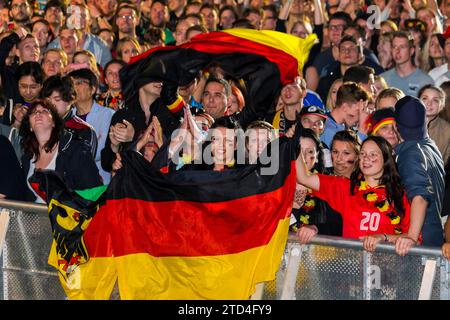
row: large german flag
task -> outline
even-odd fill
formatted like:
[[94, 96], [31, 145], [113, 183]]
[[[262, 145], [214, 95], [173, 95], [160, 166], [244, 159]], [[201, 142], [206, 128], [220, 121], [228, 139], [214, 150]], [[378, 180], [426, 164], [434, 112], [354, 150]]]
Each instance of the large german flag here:
[[81, 265], [68, 275], [68, 282], [61, 281], [70, 299], [108, 299], [117, 281], [121, 299], [248, 299], [253, 292], [256, 283], [273, 279], [278, 268], [288, 235], [289, 218], [295, 187], [295, 148], [287, 138], [280, 138], [280, 168], [274, 175], [263, 175], [261, 165], [252, 165], [223, 172], [203, 171], [189, 171], [164, 174], [152, 167], [137, 153], [131, 151], [123, 155], [123, 167], [109, 185], [106, 196], [107, 200], [94, 217], [84, 235], [86, 246], [90, 259], [87, 263]]
[[131, 99], [137, 94], [139, 85], [154, 80], [172, 81], [182, 85], [187, 85], [193, 80], [200, 70], [204, 70], [211, 63], [218, 65], [228, 74], [245, 81], [247, 85], [246, 107], [255, 113], [263, 116], [271, 108], [283, 85], [293, 82], [296, 77], [300, 75], [307, 58], [317, 36], [313, 34], [304, 39], [280, 32], [243, 29], [233, 29], [220, 32], [215, 32], [199, 35], [183, 45], [154, 48], [132, 59], [131, 64], [121, 70], [122, 89], [126, 99]]
[[[117, 282], [121, 299], [247, 299], [254, 292], [256, 283], [272, 280], [278, 268], [288, 235], [289, 217], [295, 189], [295, 161], [299, 144], [285, 137], [279, 139], [279, 149], [272, 154], [280, 169], [271, 175], [263, 174], [263, 166], [259, 164], [238, 168], [223, 172], [203, 171], [185, 171], [163, 174], [148, 164], [139, 154], [133, 152], [123, 153], [123, 167], [111, 181], [106, 193], [106, 201], [92, 219], [83, 236], [89, 259], [85, 264], [74, 263], [68, 274], [60, 280], [70, 299], [108, 299]], [[191, 42], [179, 47], [156, 48], [139, 57], [120, 74], [128, 95], [136, 94], [138, 84], [147, 83], [149, 79], [175, 81], [181, 85], [189, 83], [198, 72], [212, 62], [217, 63], [228, 73], [247, 82], [249, 90], [247, 106], [263, 112], [271, 105], [282, 85], [294, 81], [314, 39], [302, 40], [285, 34], [247, 30], [233, 30], [202, 35]]]

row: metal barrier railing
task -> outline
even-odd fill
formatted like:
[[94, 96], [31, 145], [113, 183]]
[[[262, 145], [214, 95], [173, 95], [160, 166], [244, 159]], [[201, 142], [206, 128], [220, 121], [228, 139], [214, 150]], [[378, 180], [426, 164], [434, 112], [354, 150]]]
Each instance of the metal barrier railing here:
[[[440, 248], [413, 247], [405, 258], [398, 256], [392, 244], [380, 243], [373, 254], [363, 250], [361, 241], [333, 237], [317, 236], [309, 245], [300, 245], [294, 236], [290, 235], [280, 267], [275, 280], [257, 286], [257, 291], [251, 298], [272, 300], [285, 299], [362, 299], [423, 299], [450, 300], [449, 280], [450, 270], [449, 261], [442, 257]], [[51, 244], [51, 230], [46, 205], [14, 201], [0, 200], [0, 257], [1, 261], [0, 278], [0, 300], [49, 299], [62, 299], [66, 298], [54, 268], [46, 263]]]

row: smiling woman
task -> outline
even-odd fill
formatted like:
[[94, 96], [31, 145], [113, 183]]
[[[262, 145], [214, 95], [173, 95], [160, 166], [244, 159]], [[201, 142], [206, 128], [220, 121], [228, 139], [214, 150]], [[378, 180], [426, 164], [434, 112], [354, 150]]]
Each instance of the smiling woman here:
[[359, 164], [356, 169], [351, 175], [350, 179], [342, 177], [329, 176], [320, 174], [309, 174], [302, 157], [297, 160], [297, 182], [312, 189], [315, 196], [328, 202], [331, 207], [341, 214], [343, 222], [343, 237], [364, 239], [365, 250], [374, 251], [377, 243], [381, 241], [395, 242], [402, 234], [408, 232], [410, 216], [410, 207], [404, 191], [397, 171], [390, 144], [382, 137], [371, 136], [362, 143], [359, 159]]
[[[62, 119], [58, 114], [54, 106], [44, 100], [35, 100], [30, 106], [23, 119], [20, 129], [21, 136], [23, 137], [22, 144], [24, 151], [24, 155], [21, 162], [23, 167], [24, 173], [28, 179], [34, 173], [35, 169], [44, 170], [55, 170], [65, 181], [68, 187], [74, 189], [85, 189], [101, 185], [101, 180], [94, 160], [87, 144], [77, 139], [73, 139], [72, 134], [64, 130], [64, 124]], [[28, 186], [35, 194], [37, 203], [42, 203], [46, 202], [33, 189], [31, 185]]]

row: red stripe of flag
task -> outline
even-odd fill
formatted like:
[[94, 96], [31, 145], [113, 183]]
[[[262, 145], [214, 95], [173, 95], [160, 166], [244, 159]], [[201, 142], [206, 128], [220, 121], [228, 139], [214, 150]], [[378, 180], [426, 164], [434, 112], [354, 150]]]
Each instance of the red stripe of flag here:
[[179, 46], [171, 46], [154, 48], [132, 59], [130, 63], [133, 63], [146, 57], [152, 53], [159, 50], [168, 51], [178, 48], [188, 48], [202, 52], [213, 54], [238, 53], [256, 54], [261, 55], [278, 66], [280, 73], [280, 79], [283, 85], [294, 82], [293, 81], [298, 74], [298, 62], [294, 57], [279, 49], [246, 39], [242, 38], [223, 32], [214, 32], [212, 33], [202, 34], [195, 37], [191, 41]]
[[274, 191], [224, 202], [210, 203], [202, 203], [186, 201], [151, 202], [135, 199], [108, 200], [96, 215], [86, 232], [84, 238], [91, 257], [101, 257], [120, 256], [137, 253], [147, 253], [153, 256], [207, 256], [231, 254], [268, 244], [277, 227], [279, 222], [290, 214], [295, 186], [295, 169], [286, 179], [284, 186]]

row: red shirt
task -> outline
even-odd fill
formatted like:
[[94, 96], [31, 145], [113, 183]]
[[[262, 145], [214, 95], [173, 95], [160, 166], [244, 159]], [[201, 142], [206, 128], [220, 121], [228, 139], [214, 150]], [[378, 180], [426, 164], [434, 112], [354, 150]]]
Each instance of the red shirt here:
[[400, 217], [395, 210], [394, 206], [389, 204], [386, 200], [386, 193], [384, 187], [378, 186], [373, 188], [363, 182], [353, 196], [350, 192], [350, 180], [347, 178], [318, 174], [321, 189], [313, 194], [329, 203], [331, 207], [341, 214], [343, 221], [343, 237], [348, 238], [360, 238], [358, 237], [374, 234], [399, 234], [408, 232], [410, 220], [410, 205], [405, 194], [403, 197], [403, 204], [405, 211], [403, 218]]

